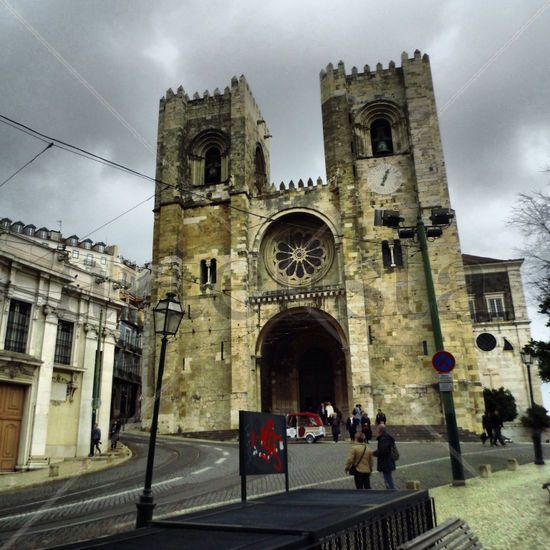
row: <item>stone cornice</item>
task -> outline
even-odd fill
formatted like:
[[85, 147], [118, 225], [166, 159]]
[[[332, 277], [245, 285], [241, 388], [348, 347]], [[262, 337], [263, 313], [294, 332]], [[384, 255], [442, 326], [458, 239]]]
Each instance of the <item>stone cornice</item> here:
[[306, 288], [302, 289], [298, 288], [294, 289], [283, 289], [252, 294], [248, 300], [250, 304], [268, 303], [272, 302], [291, 301], [320, 297], [325, 297], [345, 295], [345, 289], [337, 285], [332, 285], [330, 286]]

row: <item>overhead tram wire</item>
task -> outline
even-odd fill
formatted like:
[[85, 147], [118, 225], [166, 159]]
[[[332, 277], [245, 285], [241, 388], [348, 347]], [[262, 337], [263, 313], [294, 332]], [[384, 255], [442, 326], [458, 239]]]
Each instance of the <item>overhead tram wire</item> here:
[[[79, 147], [37, 131], [4, 115], [0, 114], [0, 121], [15, 129], [19, 130], [42, 141], [48, 140], [52, 142], [54, 146], [66, 151], [117, 169], [143, 179], [168, 187], [179, 189], [179, 185], [169, 183], [147, 175], [124, 165], [100, 156]], [[228, 208], [259, 218], [265, 221], [277, 221], [273, 217], [267, 216], [229, 204]], [[213, 202], [207, 196], [192, 189], [188, 184], [184, 184], [185, 191], [207, 202]], [[367, 239], [349, 237], [341, 235], [341, 238], [367, 244], [369, 242], [378, 243], [378, 241]], [[288, 225], [302, 229], [309, 229], [306, 227], [296, 223]], [[101, 226], [87, 233], [87, 235], [91, 235], [99, 229], [105, 227], [106, 223]], [[132, 210], [131, 208], [119, 216], [119, 217]]]
[[23, 170], [49, 149], [54, 146], [54, 142], [50, 142], [46, 147], [32, 158], [32, 159], [27, 162], [1, 183], [0, 184], [0, 188], [7, 184], [7, 183]]

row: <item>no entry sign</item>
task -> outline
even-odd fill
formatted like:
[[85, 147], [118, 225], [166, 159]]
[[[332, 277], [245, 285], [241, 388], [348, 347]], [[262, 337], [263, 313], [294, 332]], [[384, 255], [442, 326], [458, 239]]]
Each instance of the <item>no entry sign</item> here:
[[450, 352], [444, 351], [439, 351], [434, 354], [432, 358], [432, 365], [437, 372], [442, 373], [447, 373], [451, 372], [454, 368], [456, 363], [454, 356]]

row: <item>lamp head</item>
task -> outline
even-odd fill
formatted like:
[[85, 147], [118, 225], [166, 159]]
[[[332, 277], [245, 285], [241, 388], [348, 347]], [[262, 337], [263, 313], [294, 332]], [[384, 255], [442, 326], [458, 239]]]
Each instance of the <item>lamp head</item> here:
[[184, 314], [180, 303], [176, 298], [174, 293], [167, 293], [165, 298], [161, 299], [153, 311], [154, 315], [154, 319], [155, 333], [163, 336], [174, 335], [177, 333], [179, 326]]

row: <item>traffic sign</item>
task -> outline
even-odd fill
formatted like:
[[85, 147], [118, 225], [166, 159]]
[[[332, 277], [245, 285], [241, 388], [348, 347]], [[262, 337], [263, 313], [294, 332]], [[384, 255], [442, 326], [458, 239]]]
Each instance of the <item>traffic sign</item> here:
[[454, 368], [456, 363], [454, 356], [450, 352], [444, 351], [438, 351], [433, 355], [432, 360], [432, 365], [437, 372], [442, 373], [447, 373], [451, 372]]
[[451, 374], [445, 373], [440, 373], [439, 376], [439, 387], [440, 391], [444, 392], [445, 391], [453, 391], [453, 379]]

